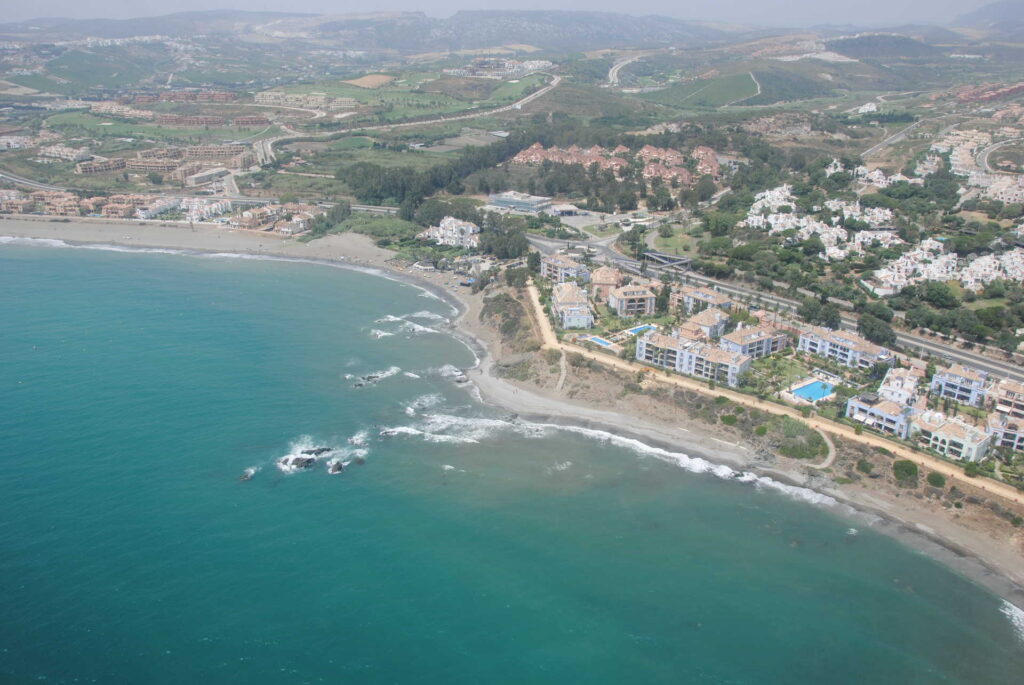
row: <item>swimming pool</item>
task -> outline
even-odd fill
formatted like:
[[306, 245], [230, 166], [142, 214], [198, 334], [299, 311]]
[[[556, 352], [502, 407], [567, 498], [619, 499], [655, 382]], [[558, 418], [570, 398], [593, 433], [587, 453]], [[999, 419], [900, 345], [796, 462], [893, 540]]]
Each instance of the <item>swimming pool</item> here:
[[611, 347], [613, 343], [605, 339], [595, 336], [590, 336], [587, 340], [591, 342], [595, 343], [603, 347]]
[[816, 380], [790, 391], [795, 395], [810, 402], [817, 401], [833, 394], [834, 385], [818, 380]]
[[653, 324], [643, 324], [626, 330], [626, 332], [635, 336], [642, 332], [649, 330], [655, 329], [658, 327]]

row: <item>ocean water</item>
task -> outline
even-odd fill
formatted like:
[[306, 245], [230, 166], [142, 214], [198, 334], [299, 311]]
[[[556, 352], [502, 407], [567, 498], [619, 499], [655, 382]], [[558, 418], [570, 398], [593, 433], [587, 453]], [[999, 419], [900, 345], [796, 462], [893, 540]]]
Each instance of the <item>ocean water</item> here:
[[[7, 243], [0, 246], [0, 682], [107, 683], [1020, 683], [1024, 677], [1024, 615], [981, 587], [812, 496], [607, 435], [528, 424], [479, 403], [450, 377], [451, 368], [472, 366], [473, 353], [445, 332], [451, 307], [409, 285], [350, 270], [263, 260], [114, 252]], [[311, 470], [285, 474], [275, 460], [318, 445], [350, 464], [341, 475], [328, 474], [325, 455]], [[359, 378], [375, 371], [383, 377], [357, 388]]]

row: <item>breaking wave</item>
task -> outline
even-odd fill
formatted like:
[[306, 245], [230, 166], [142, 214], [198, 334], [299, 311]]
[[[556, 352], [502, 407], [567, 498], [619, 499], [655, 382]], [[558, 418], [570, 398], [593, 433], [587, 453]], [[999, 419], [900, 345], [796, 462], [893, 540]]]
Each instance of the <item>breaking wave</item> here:
[[436, 406], [443, 401], [443, 397], [437, 393], [433, 393], [420, 396], [405, 407], [405, 413], [409, 416], [413, 416], [425, 409]]
[[1016, 636], [1022, 641], [1024, 641], [1024, 610], [1003, 599], [1000, 610], [1007, 618], [1013, 626]]
[[394, 333], [385, 331], [378, 329], [371, 329], [370, 334], [373, 338], [378, 339], [395, 335]]
[[[462, 417], [437, 413], [423, 415], [420, 421], [411, 425], [385, 428], [379, 433], [383, 437], [417, 437], [427, 442], [457, 444], [474, 444], [501, 433], [511, 433], [530, 439], [548, 437], [554, 432], [572, 433], [631, 451], [641, 456], [656, 458], [696, 474], [708, 474], [724, 480], [732, 480], [751, 485], [758, 489], [773, 491], [796, 500], [827, 507], [839, 506], [839, 502], [833, 497], [810, 489], [781, 482], [769, 477], [735, 469], [724, 464], [717, 464], [704, 459], [650, 445], [636, 439], [619, 436], [603, 430], [574, 426], [502, 419]], [[572, 466], [563, 462], [552, 468], [563, 470]]]

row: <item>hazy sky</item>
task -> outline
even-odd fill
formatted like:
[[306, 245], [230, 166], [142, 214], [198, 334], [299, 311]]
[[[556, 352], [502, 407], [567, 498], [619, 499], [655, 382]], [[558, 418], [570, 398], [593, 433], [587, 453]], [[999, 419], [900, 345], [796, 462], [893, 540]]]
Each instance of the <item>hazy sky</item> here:
[[989, 0], [686, 0], [639, 0], [627, 3], [604, 0], [438, 0], [431, 2], [420, 0], [389, 0], [361, 3], [324, 0], [134, 0], [36, 0], [32, 2], [0, 1], [2, 20], [11, 21], [40, 17], [102, 17], [123, 18], [166, 14], [174, 11], [222, 9], [278, 10], [333, 14], [386, 10], [420, 10], [435, 16], [446, 16], [460, 9], [584, 9], [626, 12], [633, 14], [660, 14], [684, 19], [739, 22], [766, 25], [803, 26], [818, 24], [852, 24], [868, 26], [880, 26], [904, 23], [943, 24], [959, 14], [987, 4]]

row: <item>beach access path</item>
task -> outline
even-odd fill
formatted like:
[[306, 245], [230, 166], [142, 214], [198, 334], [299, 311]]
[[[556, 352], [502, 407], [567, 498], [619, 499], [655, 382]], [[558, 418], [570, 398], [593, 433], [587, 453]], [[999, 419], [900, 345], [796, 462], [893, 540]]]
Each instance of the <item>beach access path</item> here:
[[857, 433], [854, 428], [817, 416], [805, 417], [799, 410], [770, 402], [726, 388], [709, 388], [706, 382], [683, 376], [659, 372], [652, 367], [593, 351], [586, 348], [559, 340], [541, 304], [536, 286], [532, 284], [527, 287], [528, 295], [535, 318], [543, 332], [542, 345], [546, 348], [581, 354], [585, 358], [609, 367], [630, 373], [648, 371], [647, 378], [651, 381], [711, 396], [723, 396], [739, 405], [799, 420], [818, 430], [859, 443], [887, 450], [898, 458], [909, 460], [930, 471], [937, 472], [948, 478], [1018, 505], [1024, 505], [1024, 494], [1009, 485], [978, 477], [970, 478], [957, 466], [920, 452], [915, 451], [871, 433]]

